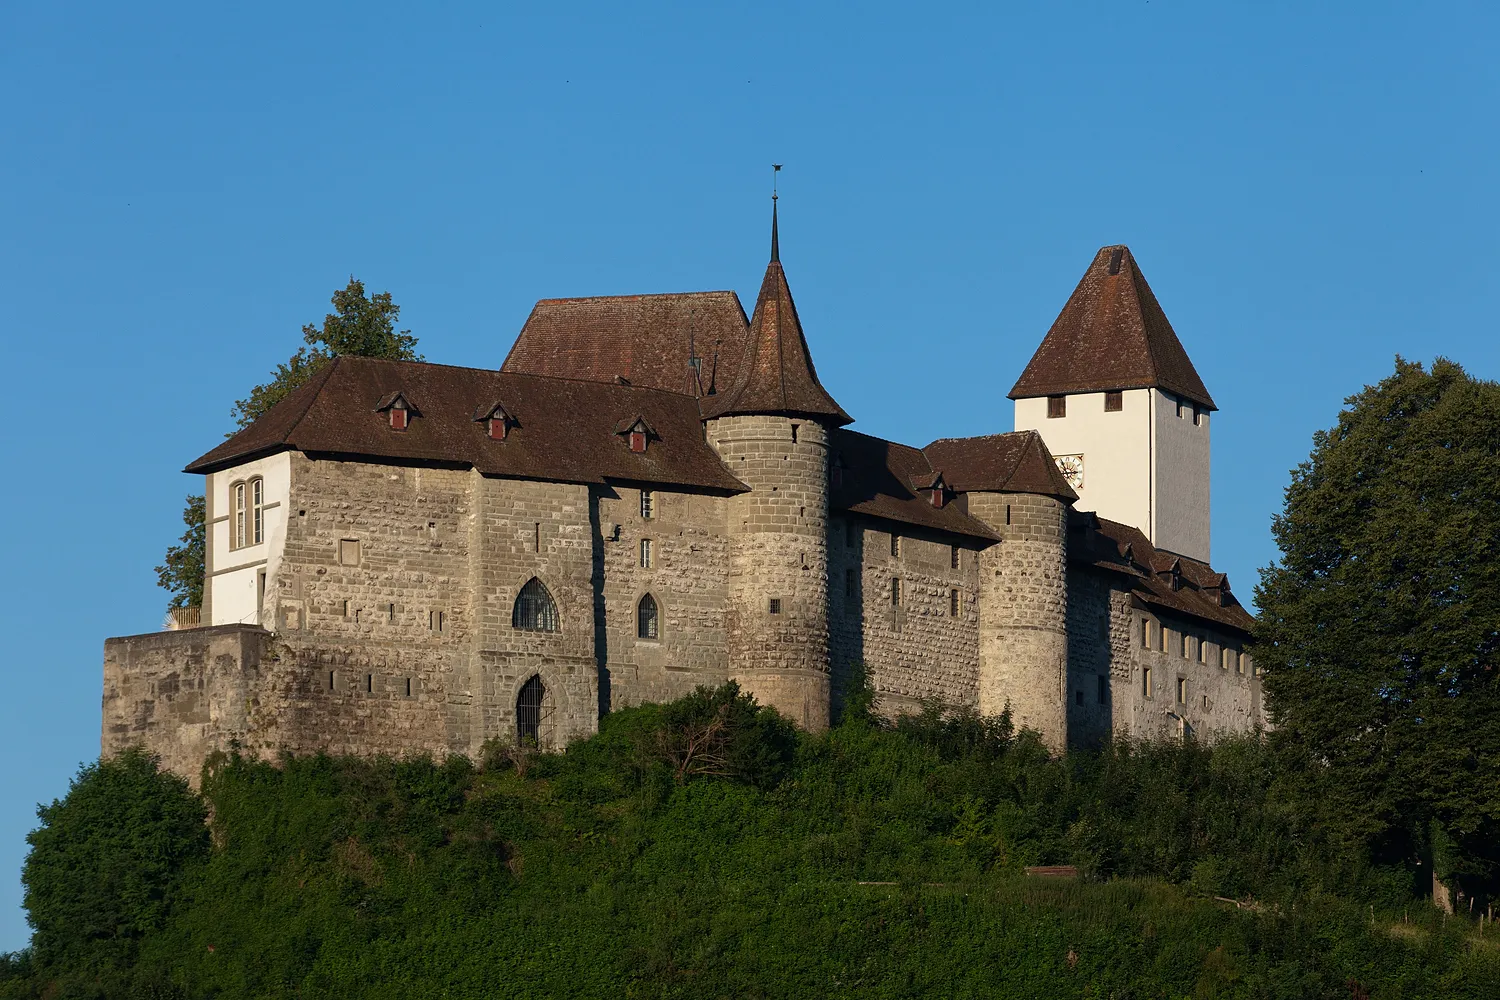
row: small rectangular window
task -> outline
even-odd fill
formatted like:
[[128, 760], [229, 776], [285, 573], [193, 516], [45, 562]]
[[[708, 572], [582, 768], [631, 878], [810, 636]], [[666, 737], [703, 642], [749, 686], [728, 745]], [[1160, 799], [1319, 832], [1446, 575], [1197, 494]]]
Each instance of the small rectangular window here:
[[412, 697], [412, 679], [409, 677], [404, 678], [404, 696], [408, 698]]
[[1183, 634], [1181, 637], [1181, 654], [1182, 658], [1186, 659], [1190, 658], [1190, 652], [1192, 641], [1190, 636]]
[[769, 598], [769, 613], [773, 615], [779, 615], [781, 612], [781, 600], [778, 598]]
[[1186, 408], [1183, 400], [1179, 398], [1175, 399], [1176, 415], [1179, 419], [1185, 418], [1185, 410]]
[[337, 671], [330, 671], [328, 675], [328, 689], [331, 691], [337, 689]]
[[1118, 391], [1105, 393], [1104, 408], [1105, 412], [1120, 412], [1123, 408], [1123, 393]]
[[1198, 661], [1206, 664], [1208, 656], [1208, 645], [1205, 639], [1200, 637], [1197, 641]]
[[640, 509], [642, 519], [652, 519], [654, 516], [655, 505], [654, 500], [654, 492], [647, 490], [642, 490], [640, 497]]
[[1075, 704], [1081, 707], [1084, 703], [1084, 692], [1078, 689], [1075, 693]]
[[1097, 687], [1097, 702], [1102, 705], [1107, 702], [1108, 688], [1108, 679], [1107, 675], [1097, 675], [1096, 679]]
[[358, 539], [341, 539], [339, 543], [338, 555], [340, 564], [351, 566], [359, 564], [361, 556], [361, 545]]
[[1192, 409], [1193, 423], [1196, 425], [1201, 425], [1202, 416], [1202, 412], [1200, 408], [1197, 404], [1193, 404]]
[[1142, 667], [1142, 695], [1146, 698], [1152, 698], [1153, 694], [1152, 687], [1152, 673], [1150, 667]]
[[901, 605], [901, 582], [899, 578], [892, 578], [891, 583], [890, 595], [892, 607]]
[[952, 545], [950, 555], [950, 568], [957, 569], [961, 568], [961, 548], [957, 545]]
[[1151, 623], [1149, 619], [1142, 619], [1141, 624], [1141, 641], [1143, 649], [1150, 649], [1150, 637]]
[[1059, 395], [1048, 397], [1047, 406], [1047, 414], [1048, 418], [1062, 418], [1066, 416], [1066, 396]]
[[1163, 653], [1167, 652], [1168, 644], [1168, 634], [1169, 630], [1163, 625], [1158, 625], [1157, 629], [1158, 639], [1158, 650]]
[[899, 557], [901, 554], [901, 545], [902, 543], [901, 536], [892, 532], [890, 549], [892, 557]]
[[652, 540], [648, 538], [645, 538], [640, 540], [640, 555], [639, 562], [641, 568], [649, 569], [652, 568], [653, 559]]
[[440, 610], [433, 610], [429, 612], [429, 627], [431, 632], [438, 633], [444, 632], [446, 624], [445, 617], [445, 612]]
[[1187, 701], [1187, 682], [1186, 678], [1178, 678], [1177, 683], [1177, 699], [1178, 703], [1185, 704]]
[[844, 588], [846, 597], [851, 598], [855, 596], [856, 582], [856, 570], [849, 568], [845, 570]]
[[845, 521], [845, 543], [847, 547], [855, 547], [857, 540], [857, 531], [855, 523], [851, 520]]
[[366, 693], [373, 693], [374, 686], [373, 683], [374, 674], [370, 673], [365, 676], [365, 689]]
[[388, 603], [388, 622], [393, 623], [396, 621], [396, 605], [393, 603]]
[[961, 611], [961, 597], [959, 589], [950, 589], [950, 617], [958, 617]]

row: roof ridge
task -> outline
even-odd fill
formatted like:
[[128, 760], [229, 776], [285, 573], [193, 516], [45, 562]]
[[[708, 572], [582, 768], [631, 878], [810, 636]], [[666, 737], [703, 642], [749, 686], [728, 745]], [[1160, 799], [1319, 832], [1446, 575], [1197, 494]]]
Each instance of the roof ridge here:
[[679, 292], [633, 293], [614, 295], [561, 296], [537, 299], [533, 308], [538, 305], [576, 302], [641, 300], [653, 298], [675, 298], [728, 295], [738, 298], [737, 292], [731, 289], [715, 289]]

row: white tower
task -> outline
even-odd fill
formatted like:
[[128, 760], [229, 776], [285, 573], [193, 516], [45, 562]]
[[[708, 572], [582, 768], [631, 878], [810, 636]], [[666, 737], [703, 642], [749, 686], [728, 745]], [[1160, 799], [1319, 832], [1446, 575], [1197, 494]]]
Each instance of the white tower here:
[[1076, 507], [1139, 528], [1159, 548], [1206, 562], [1210, 559], [1210, 414], [1216, 407], [1127, 247], [1102, 247], [1009, 395], [1015, 402], [1015, 430], [1038, 430], [1079, 497]]

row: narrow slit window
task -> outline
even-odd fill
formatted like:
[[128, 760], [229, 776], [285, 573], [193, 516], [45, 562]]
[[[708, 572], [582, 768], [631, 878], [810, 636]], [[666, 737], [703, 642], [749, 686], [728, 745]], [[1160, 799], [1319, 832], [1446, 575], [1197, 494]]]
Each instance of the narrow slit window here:
[[1146, 698], [1152, 698], [1153, 693], [1152, 688], [1152, 673], [1150, 667], [1142, 667], [1142, 695]]
[[849, 568], [845, 570], [844, 589], [845, 597], [850, 598], [855, 596], [856, 570]]
[[651, 539], [647, 538], [640, 539], [639, 554], [639, 564], [641, 568], [650, 569], [653, 565], [653, 543]]
[[902, 541], [900, 534], [892, 533], [890, 549], [893, 557], [901, 557]]
[[891, 580], [890, 597], [892, 607], [898, 607], [901, 603], [901, 581], [898, 577]]
[[949, 607], [950, 617], [959, 617], [961, 610], [961, 595], [959, 589], [950, 589], [949, 602]]
[[1108, 676], [1103, 674], [1097, 676], [1096, 680], [1097, 684], [1097, 703], [1102, 705], [1107, 702], [1108, 688]]
[[654, 492], [649, 490], [642, 490], [640, 497], [640, 509], [642, 519], [650, 520], [654, 517], [655, 509], [655, 503]]
[[961, 548], [957, 545], [952, 545], [950, 553], [950, 568], [955, 569], [961, 568]]

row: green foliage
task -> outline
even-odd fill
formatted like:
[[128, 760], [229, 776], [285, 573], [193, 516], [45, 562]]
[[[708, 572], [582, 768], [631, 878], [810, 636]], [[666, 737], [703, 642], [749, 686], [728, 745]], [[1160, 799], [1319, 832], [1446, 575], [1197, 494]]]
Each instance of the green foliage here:
[[158, 578], [158, 585], [172, 595], [168, 605], [169, 610], [201, 606], [205, 579], [205, 498], [201, 495], [191, 495], [186, 498], [182, 518], [187, 528], [180, 540], [181, 544], [169, 547], [165, 555], [164, 564], [155, 568]]
[[[1298, 827], [1278, 795], [1280, 758], [1256, 737], [1220, 744], [1129, 744], [1058, 758], [1008, 721], [931, 708], [893, 724], [856, 712], [827, 734], [798, 733], [729, 684], [671, 703], [611, 713], [596, 736], [559, 753], [531, 753], [523, 769], [496, 743], [481, 769], [464, 760], [287, 757], [275, 763], [221, 755], [204, 770], [203, 794], [213, 814], [211, 855], [182, 857], [175, 885], [112, 996], [331, 997], [1034, 997], [1038, 996], [1349, 997], [1351, 979], [1374, 996], [1479, 997], [1500, 975], [1500, 940], [1393, 895], [1371, 865], [1329, 869], [1316, 832]], [[721, 766], [683, 770], [680, 738], [726, 718]], [[57, 963], [0, 969], [0, 996], [30, 996], [63, 980]], [[1039, 880], [1019, 874], [1023, 864], [1077, 863], [1084, 880]], [[1256, 898], [1244, 908], [1211, 897]]]
[[34, 959], [39, 965], [85, 980], [104, 979], [132, 965], [143, 939], [165, 926], [175, 891], [209, 850], [203, 804], [180, 777], [160, 771], [156, 760], [139, 750], [129, 750], [114, 758], [83, 767], [64, 798], [37, 809], [41, 825], [27, 837], [31, 848], [22, 873], [28, 917], [34, 931]]
[[339, 354], [397, 360], [423, 360], [416, 352], [417, 339], [408, 331], [396, 331], [400, 310], [388, 291], [367, 297], [363, 282], [351, 276], [348, 286], [334, 293], [331, 300], [335, 311], [325, 316], [322, 326], [307, 324], [303, 328], [305, 344], [285, 363], [279, 365], [270, 382], [254, 387], [248, 397], [236, 403], [233, 415], [239, 428], [247, 427], [273, 406], [311, 379], [326, 362]]
[[1500, 385], [1471, 378], [1457, 364], [1439, 359], [1430, 370], [1398, 358], [1393, 376], [1349, 398], [1334, 428], [1316, 433], [1312, 455], [1294, 471], [1274, 531], [1281, 558], [1260, 576], [1258, 650], [1290, 795], [1311, 809], [1317, 824], [1352, 850], [1393, 862], [1418, 853], [1436, 854], [1445, 874], [1492, 896], [1500, 885], [1500, 516]]

